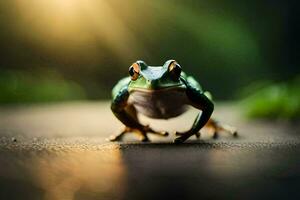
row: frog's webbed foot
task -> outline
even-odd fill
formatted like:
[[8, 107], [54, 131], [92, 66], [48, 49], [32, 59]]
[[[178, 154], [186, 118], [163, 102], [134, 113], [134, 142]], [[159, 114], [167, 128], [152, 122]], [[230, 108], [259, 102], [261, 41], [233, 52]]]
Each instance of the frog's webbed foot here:
[[108, 139], [110, 141], [121, 141], [125, 133], [135, 133], [139, 135], [140, 139], [140, 141], [145, 142], [151, 141], [150, 140], [147, 135], [147, 133], [155, 134], [156, 135], [163, 136], [165, 137], [169, 135], [168, 132], [163, 131], [161, 132], [155, 131], [148, 126], [144, 126], [143, 129], [138, 129], [134, 128], [126, 127], [118, 134], [110, 136]]
[[108, 138], [107, 139], [107, 140], [112, 141], [118, 141], [122, 140], [122, 139], [125, 134], [126, 133], [130, 131], [130, 128], [126, 127], [120, 132], [120, 133], [112, 135]]
[[236, 137], [238, 136], [237, 129], [235, 127], [225, 124], [219, 122], [213, 119], [210, 119], [206, 125], [207, 129], [208, 127], [211, 133], [212, 131], [213, 138], [218, 138], [220, 130], [221, 131], [222, 131], [226, 132], [230, 134], [234, 137]]
[[125, 127], [120, 133], [113, 135], [112, 135], [107, 139], [110, 141], [120, 141], [122, 140], [124, 135], [127, 133], [133, 133], [137, 134], [140, 138], [140, 141], [145, 142], [146, 142], [150, 141], [145, 131], [143, 130], [136, 129], [128, 127]]
[[195, 135], [197, 139], [198, 138], [200, 137], [200, 132], [194, 132], [190, 130], [189, 131], [183, 132], [175, 132], [175, 135], [179, 136], [175, 138], [173, 142], [177, 144], [182, 143], [187, 140], [187, 139], [193, 135]]
[[[219, 134], [220, 131], [223, 131], [228, 133], [235, 137], [239, 136], [238, 135], [236, 128], [226, 124], [221, 123], [213, 119], [210, 119], [205, 126], [207, 127], [205, 128], [209, 128], [210, 132], [212, 132], [213, 136], [213, 138], [217, 138]], [[175, 135], [178, 136], [178, 137], [174, 139], [174, 143], [182, 143], [187, 140], [187, 139], [193, 135], [195, 135], [197, 139], [198, 138], [201, 136], [200, 132], [195, 132], [191, 130], [184, 132], [175, 132]]]

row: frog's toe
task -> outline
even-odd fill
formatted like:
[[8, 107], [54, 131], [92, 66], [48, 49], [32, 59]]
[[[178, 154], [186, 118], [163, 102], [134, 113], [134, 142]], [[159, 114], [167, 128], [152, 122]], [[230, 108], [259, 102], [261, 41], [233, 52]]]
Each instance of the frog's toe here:
[[196, 135], [196, 138], [198, 134], [200, 137], [200, 133], [196, 132], [198, 133], [196, 133], [190, 130], [189, 131], [183, 132], [175, 132], [175, 135], [180, 135], [174, 139], [174, 143], [182, 143], [188, 139], [193, 135]]
[[180, 144], [184, 142], [185, 141], [182, 137], [178, 137], [176, 138], [172, 141], [176, 144]]
[[167, 136], [170, 134], [166, 131], [155, 131], [151, 129], [150, 128], [147, 132], [157, 135], [166, 137]]
[[129, 132], [133, 131], [134, 130], [128, 127], [125, 127], [122, 131], [117, 134], [112, 135], [108, 138], [105, 140], [113, 142], [116, 141], [121, 141], [124, 135]]
[[217, 139], [219, 137], [219, 133], [216, 131], [214, 131], [213, 134], [212, 138], [215, 139]]
[[220, 129], [230, 134], [234, 137], [237, 137], [238, 135], [238, 133], [235, 127], [232, 127], [227, 125], [227, 126], [222, 127], [222, 129]]
[[166, 131], [161, 131], [163, 132], [159, 132], [160, 135], [166, 137], [170, 134]]
[[[182, 136], [188, 134], [189, 135], [193, 135], [188, 132], [177, 132], [176, 130], [175, 135], [178, 136]], [[196, 138], [200, 138], [200, 134], [201, 136], [200, 132], [196, 132], [198, 133], [194, 133], [196, 137]]]
[[177, 132], [176, 130], [175, 134], [176, 136], [180, 136], [186, 134], [183, 132]]
[[143, 136], [140, 141], [143, 142], [150, 142], [150, 140], [147, 136]]
[[112, 142], [121, 140], [121, 137], [118, 137], [118, 135], [112, 135], [105, 140], [110, 141]]
[[237, 130], [234, 130], [232, 133], [233, 137], [238, 137], [238, 133]]

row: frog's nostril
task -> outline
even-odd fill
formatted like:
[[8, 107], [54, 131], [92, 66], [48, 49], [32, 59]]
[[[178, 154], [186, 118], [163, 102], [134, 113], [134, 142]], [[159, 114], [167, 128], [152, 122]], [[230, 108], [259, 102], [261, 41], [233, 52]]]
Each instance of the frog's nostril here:
[[155, 84], [155, 81], [153, 80], [147, 80], [147, 85], [151, 88], [153, 88]]
[[158, 87], [158, 81], [156, 80], [147, 80], [147, 83], [150, 88], [155, 89]]

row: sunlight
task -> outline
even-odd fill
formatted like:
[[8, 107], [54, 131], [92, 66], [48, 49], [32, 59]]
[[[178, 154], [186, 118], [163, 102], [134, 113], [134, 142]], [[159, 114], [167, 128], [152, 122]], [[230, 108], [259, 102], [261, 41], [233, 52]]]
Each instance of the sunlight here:
[[[62, 199], [69, 200], [76, 199], [81, 196], [85, 196], [91, 194], [100, 197], [108, 193], [113, 193], [117, 199], [121, 198], [126, 188], [125, 186], [126, 182], [126, 167], [125, 167], [119, 150], [112, 144], [106, 151], [98, 152], [100, 151], [87, 150], [83, 151], [79, 149], [76, 152], [75, 148], [71, 151], [51, 155], [47, 154], [43, 154], [43, 156], [31, 157], [22, 160], [25, 166], [25, 171], [32, 175], [32, 180], [28, 180], [33, 184], [42, 189], [44, 193], [44, 200]], [[9, 168], [7, 171], [13, 174]]]
[[[22, 26], [22, 30], [34, 43], [42, 44], [47, 48], [65, 50], [67, 49], [72, 51], [72, 48], [78, 48], [78, 46], [88, 45], [93, 48], [97, 49], [97, 45], [101, 45], [107, 47], [112, 50], [115, 54], [121, 58], [130, 58], [137, 52], [142, 50], [135, 38], [135, 37], [126, 24], [118, 14], [119, 13], [118, 8], [112, 7], [111, 3], [106, 1], [88, 0], [54, 0], [50, 1], [30, 0], [27, 1], [17, 0], [15, 2], [19, 15], [19, 22]], [[130, 51], [127, 50], [130, 45]], [[27, 29], [23, 29], [25, 25]]]

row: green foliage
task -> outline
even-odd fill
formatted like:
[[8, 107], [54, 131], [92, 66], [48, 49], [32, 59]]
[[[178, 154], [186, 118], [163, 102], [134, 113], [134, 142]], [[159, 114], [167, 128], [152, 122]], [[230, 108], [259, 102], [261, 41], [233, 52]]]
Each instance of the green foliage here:
[[252, 90], [252, 94], [242, 100], [241, 104], [245, 113], [252, 118], [259, 118], [278, 119], [276, 118], [292, 120], [295, 119], [300, 119], [300, 76], [290, 81], [276, 84], [274, 83], [265, 83], [261, 85], [265, 86], [257, 87], [261, 84], [256, 84], [247, 88], [247, 94]]
[[[0, 1], [0, 69], [1, 84], [0, 89], [0, 103], [49, 101], [82, 98], [82, 88], [88, 99], [106, 99], [110, 98], [111, 89], [119, 80], [128, 74], [128, 68], [131, 63], [139, 59], [143, 60], [150, 65], [160, 65], [169, 59], [176, 59], [187, 74], [192, 76], [202, 84], [204, 90], [210, 91], [217, 100], [232, 100], [234, 94], [244, 86], [254, 81], [263, 79], [276, 80], [284, 80], [299, 72], [299, 61], [296, 49], [298, 40], [297, 21], [289, 1], [236, 1], [232, 0], [226, 1], [159, 0], [145, 1], [135, 0], [121, 1], [117, 0], [103, 1], [94, 0], [88, 1], [73, 1], [67, 4], [65, 0], [57, 1], [45, 0], [41, 1], [33, 0], [22, 1], [18, 0]], [[54, 70], [60, 75], [47, 76], [49, 72], [40, 71], [41, 66], [48, 71]]]
[[56, 73], [52, 71], [47, 71], [31, 73], [22, 71], [2, 71], [0, 74], [0, 104], [15, 103], [21, 103], [42, 102], [61, 101], [65, 100], [82, 99], [86, 97], [81, 87], [75, 83], [71, 81], [66, 81], [60, 76]]

